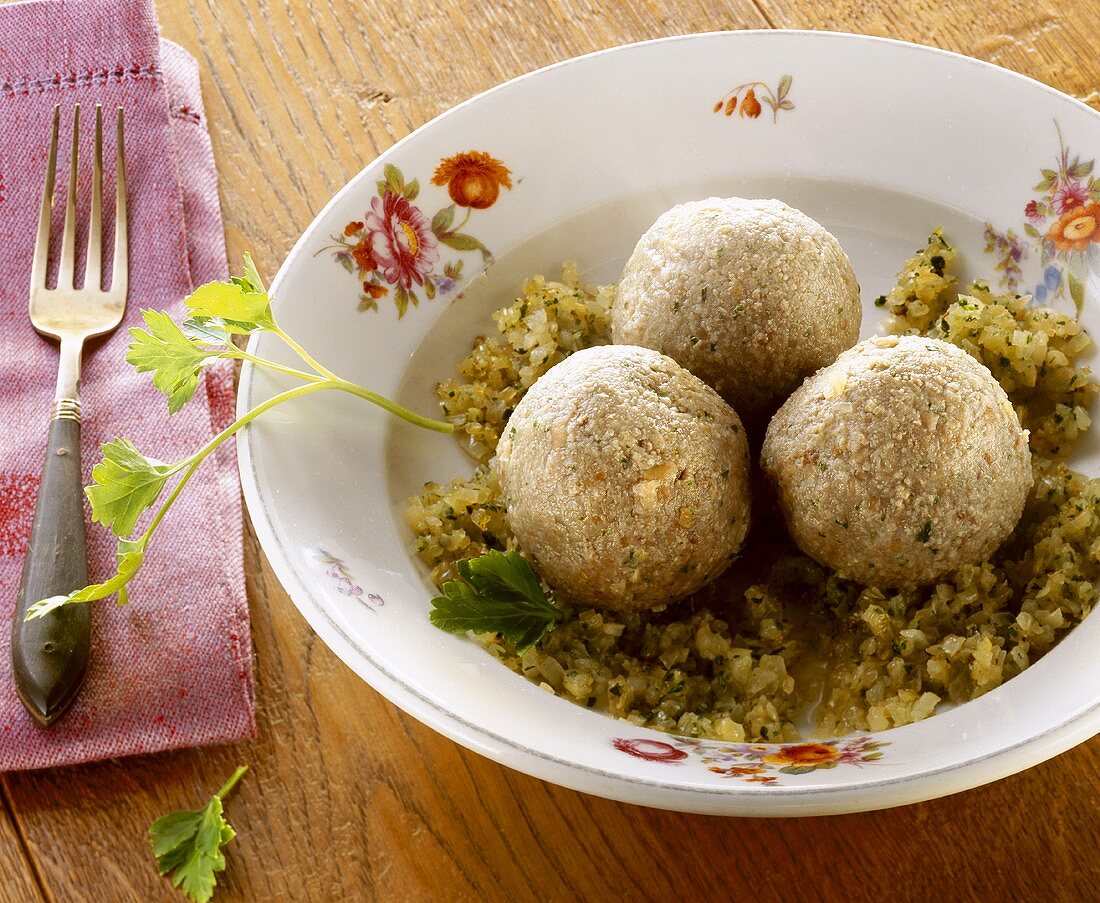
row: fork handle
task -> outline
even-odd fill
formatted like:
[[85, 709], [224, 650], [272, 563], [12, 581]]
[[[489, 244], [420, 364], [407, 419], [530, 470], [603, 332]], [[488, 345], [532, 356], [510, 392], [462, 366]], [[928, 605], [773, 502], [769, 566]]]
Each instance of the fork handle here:
[[79, 402], [72, 398], [55, 400], [43, 469], [12, 629], [12, 659], [14, 680], [21, 700], [34, 720], [47, 727], [58, 721], [76, 698], [83, 683], [89, 661], [91, 633], [90, 608], [89, 604], [65, 605], [34, 621], [23, 620], [28, 607], [40, 599], [67, 594], [88, 584], [80, 444]]

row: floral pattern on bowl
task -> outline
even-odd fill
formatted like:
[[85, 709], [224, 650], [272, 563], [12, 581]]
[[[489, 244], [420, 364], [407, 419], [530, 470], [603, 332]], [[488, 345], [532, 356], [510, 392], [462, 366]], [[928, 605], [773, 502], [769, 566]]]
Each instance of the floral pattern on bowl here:
[[323, 549], [319, 549], [316, 554], [322, 564], [326, 565], [326, 574], [335, 585], [338, 592], [345, 596], [359, 600], [369, 610], [373, 613], [385, 605], [383, 598], [375, 593], [365, 593], [362, 587], [356, 582], [344, 560]]
[[[442, 260], [441, 246], [463, 253], [478, 251], [486, 264], [492, 256], [483, 243], [471, 234], [462, 231], [474, 210], [484, 210], [496, 203], [501, 189], [512, 190], [511, 171], [500, 161], [481, 151], [467, 151], [441, 159], [430, 181], [433, 186], [445, 187], [452, 202], [429, 217], [415, 202], [422, 191], [418, 178], [407, 182], [399, 167], [387, 163], [363, 219], [349, 221], [340, 233], [330, 236], [335, 244], [322, 249], [332, 251], [335, 261], [360, 281], [359, 311], [378, 310], [378, 300], [391, 295], [400, 319], [411, 305], [418, 306], [422, 296], [428, 300], [453, 293], [463, 273], [463, 258]], [[456, 225], [456, 208], [464, 208], [466, 213]]]
[[[834, 34], [777, 32], [712, 34], [643, 44], [586, 57], [533, 74], [472, 101], [405, 139], [346, 186], [311, 226], [275, 281], [277, 318], [342, 374], [429, 410], [439, 370], [428, 353], [478, 334], [474, 321], [492, 307], [488, 295], [558, 262], [558, 254], [535, 239], [576, 221], [585, 237], [566, 249], [598, 280], [607, 280], [663, 205], [733, 183], [758, 196], [786, 196], [796, 206], [844, 213], [824, 218], [847, 246], [863, 284], [885, 287], [919, 235], [899, 235], [898, 222], [942, 226], [966, 251], [974, 276], [990, 275], [997, 258], [982, 255], [982, 223], [1014, 228], [1029, 249], [1020, 290], [1044, 281], [1037, 241], [1025, 232], [1025, 203], [1048, 193], [1031, 190], [1060, 149], [1051, 122], [1057, 118], [1070, 150], [1065, 169], [1100, 155], [1100, 115], [1026, 79], [933, 49]], [[443, 636], [425, 617], [430, 597], [394, 507], [446, 461], [465, 472], [464, 450], [444, 436], [399, 448], [400, 430], [351, 426], [333, 396], [317, 395], [318, 414], [346, 446], [331, 456], [309, 418], [285, 425], [260, 423], [241, 434], [241, 477], [257, 535], [292, 599], [326, 645], [396, 705], [466, 746], [514, 769], [585, 792], [661, 808], [739, 816], [821, 815], [912, 803], [993, 781], [1049, 758], [1100, 731], [1099, 621], [1091, 617], [1037, 669], [1029, 669], [976, 701], [875, 738], [891, 741], [880, 759], [853, 763], [808, 749], [799, 763], [762, 761], [797, 743], [775, 744], [750, 755], [722, 742], [671, 744], [671, 737], [597, 715], [486, 668], [463, 668], [475, 653], [464, 639]], [[467, 285], [483, 265], [480, 251], [456, 251], [434, 238], [438, 255], [430, 270], [439, 292], [445, 265], [466, 262], [460, 282], [436, 304], [413, 282], [423, 308], [393, 329], [377, 328], [390, 320], [395, 289], [381, 277], [374, 315], [353, 312], [361, 287], [355, 260], [335, 266], [329, 252], [310, 257], [351, 221], [364, 222], [389, 163], [422, 189], [409, 203], [431, 220], [435, 211], [453, 204], [462, 227], [500, 258], [494, 279]], [[430, 184], [442, 156], [473, 147], [494, 151], [512, 172], [485, 215], [450, 198], [450, 187]], [[714, 90], [760, 73], [776, 91], [779, 75], [797, 66], [799, 87], [787, 96], [799, 107], [769, 127], [761, 86], [752, 85], [760, 115], [740, 115], [749, 87], [741, 89], [730, 117], [714, 111]], [[912, 110], [928, 108], [930, 84], [952, 84], [952, 121], [965, 124], [966, 141], [943, 141], [943, 129], [912, 129]], [[351, 581], [385, 597], [384, 618], [371, 613], [317, 557], [318, 536], [338, 537]], [[254, 405], [280, 389], [281, 378], [246, 365], [241, 374], [241, 404]], [[1005, 110], [1019, 111], [1017, 126], [1037, 122], [1050, 139], [1022, 157]], [[1100, 290], [1095, 269], [1086, 282], [1085, 326], [1100, 335]], [[458, 196], [485, 205], [493, 194], [470, 180]], [[568, 127], [564, 142], [543, 140], [551, 123]], [[612, 745], [614, 737], [648, 755], [663, 754], [656, 763]], [[1033, 224], [1041, 237], [1060, 217]], [[782, 768], [812, 766], [811, 774], [784, 774]], [[660, 161], [692, 161], [688, 172]], [[1095, 453], [1084, 465], [1094, 475], [1100, 462]], [[261, 350], [276, 338], [253, 338]]]
[[1087, 278], [1090, 267], [1100, 272], [1100, 181], [1094, 173], [1095, 159], [1083, 160], [1079, 154], [1072, 155], [1065, 144], [1060, 126], [1055, 122], [1059, 143], [1059, 153], [1054, 168], [1041, 168], [1041, 180], [1031, 189], [1038, 194], [1025, 203], [1023, 236], [1011, 228], [1001, 232], [988, 222], [985, 227], [986, 254], [996, 254], [1001, 286], [1013, 291], [1021, 290], [1023, 275], [1021, 264], [1031, 252], [1037, 253], [1042, 269], [1042, 278], [1034, 287], [1024, 288], [1041, 305], [1069, 296], [1079, 316], [1084, 305]]
[[886, 741], [876, 740], [867, 735], [832, 740], [791, 744], [723, 744], [683, 737], [672, 737], [670, 741], [636, 738], [617, 738], [611, 741], [614, 748], [630, 756], [650, 762], [679, 764], [692, 757], [707, 766], [707, 770], [716, 774], [768, 786], [780, 785], [780, 775], [803, 775], [822, 769], [831, 769], [841, 765], [854, 765], [858, 768], [883, 758], [882, 748], [891, 744]]
[[714, 113], [722, 113], [729, 118], [736, 112], [743, 118], [757, 119], [760, 115], [765, 104], [772, 111], [773, 123], [777, 120], [779, 110], [793, 110], [795, 105], [788, 98], [793, 78], [790, 74], [783, 74], [774, 90], [764, 82], [756, 81], [741, 84], [729, 91], [716, 102], [712, 109]]

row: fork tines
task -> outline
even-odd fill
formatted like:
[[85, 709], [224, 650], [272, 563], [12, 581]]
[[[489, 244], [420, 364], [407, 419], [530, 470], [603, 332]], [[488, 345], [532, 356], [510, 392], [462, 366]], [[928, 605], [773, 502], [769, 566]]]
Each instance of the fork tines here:
[[[124, 300], [127, 293], [128, 265], [128, 246], [123, 126], [124, 116], [122, 107], [117, 108], [115, 234], [111, 287], [102, 293], [102, 107], [96, 103], [92, 191], [84, 282], [84, 290], [107, 294], [117, 300]], [[60, 104], [54, 109], [41, 209], [31, 275], [31, 291], [47, 291], [47, 276], [59, 133]], [[76, 222], [76, 191], [79, 155], [80, 105], [73, 106], [73, 120], [67, 200], [56, 286], [56, 290], [71, 290], [74, 286]]]

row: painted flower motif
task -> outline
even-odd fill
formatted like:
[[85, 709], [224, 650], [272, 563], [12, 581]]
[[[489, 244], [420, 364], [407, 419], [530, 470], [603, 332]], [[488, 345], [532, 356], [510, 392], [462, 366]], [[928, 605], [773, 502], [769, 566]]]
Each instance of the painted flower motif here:
[[795, 105], [788, 98], [792, 82], [792, 76], [786, 73], [780, 79], [774, 90], [763, 82], [756, 81], [740, 84], [717, 101], [712, 108], [714, 113], [721, 113], [730, 118], [736, 110], [742, 118], [755, 119], [760, 116], [765, 105], [772, 111], [774, 123], [780, 110], [793, 110]]
[[445, 295], [453, 291], [461, 277], [463, 266], [463, 262], [461, 259], [454, 262], [450, 262], [444, 265], [442, 276], [436, 276], [437, 287], [440, 293]]
[[1018, 288], [1022, 275], [1021, 261], [1027, 256], [1026, 246], [1012, 228], [1002, 233], [987, 223], [984, 232], [986, 253], [997, 253], [999, 259], [994, 268], [1002, 273], [1000, 284], [1013, 291]]
[[710, 766], [708, 770], [715, 773], [733, 776], [750, 776], [765, 773], [767, 769], [761, 766], [733, 766], [726, 768], [715, 766]]
[[631, 739], [617, 738], [612, 741], [612, 745], [618, 750], [636, 758], [652, 762], [677, 762], [687, 758], [687, 753], [666, 742], [647, 739]]
[[436, 174], [449, 189], [450, 195], [465, 204], [465, 215], [456, 222], [457, 203], [447, 204], [430, 216], [414, 203], [421, 193], [418, 178], [407, 182], [397, 165], [386, 164], [364, 219], [349, 221], [343, 229], [331, 235], [332, 244], [321, 250], [331, 252], [334, 260], [360, 282], [359, 311], [378, 311], [380, 298], [391, 296], [399, 318], [423, 299], [431, 300], [457, 291], [463, 271], [463, 259], [455, 256], [439, 265], [445, 247], [459, 254], [479, 252], [483, 262], [491, 261], [491, 253], [479, 239], [464, 230], [475, 208], [489, 206], [498, 198], [500, 186], [512, 188], [508, 169], [486, 153], [473, 151], [443, 159]]
[[840, 754], [835, 746], [817, 743], [805, 743], [782, 747], [777, 751], [764, 757], [763, 761], [769, 764], [783, 766], [811, 766], [815, 767], [838, 760]]
[[481, 151], [467, 151], [442, 160], [431, 178], [432, 185], [447, 186], [448, 194], [457, 206], [477, 209], [489, 208], [497, 201], [501, 187], [512, 190], [511, 171], [500, 161]]
[[[377, 264], [371, 247], [372, 241], [370, 237], [364, 237], [353, 246], [350, 252], [355, 263], [361, 271], [371, 272], [377, 269]], [[348, 233], [347, 229], [357, 225], [360, 232], [364, 229], [364, 223], [350, 223], [345, 230], [345, 235], [352, 235], [356, 233]]]
[[1079, 207], [1085, 206], [1089, 200], [1086, 188], [1077, 181], [1071, 180], [1065, 182], [1055, 190], [1052, 196], [1053, 204], [1059, 214], [1066, 214]]
[[340, 594], [359, 601], [371, 612], [377, 614], [377, 610], [385, 605], [384, 599], [376, 593], [365, 593], [361, 586], [356, 583], [347, 565], [344, 560], [323, 549], [317, 549], [317, 556], [321, 563], [326, 566], [326, 574], [334, 584]]
[[1055, 248], [1060, 251], [1086, 251], [1090, 242], [1100, 242], [1100, 204], [1095, 203], [1085, 206], [1078, 206], [1068, 210], [1052, 225], [1046, 236], [1053, 241]]
[[1059, 123], [1055, 122], [1059, 145], [1058, 154], [1051, 168], [1040, 168], [1041, 179], [1031, 187], [1035, 195], [1025, 203], [1022, 235], [1017, 235], [1011, 227], [1003, 231], [986, 223], [986, 253], [996, 255], [1001, 286], [1011, 291], [1026, 291], [1021, 262], [1029, 258], [1035, 260], [1042, 273], [1030, 292], [1036, 303], [1055, 305], [1068, 297], [1079, 315], [1085, 304], [1089, 275], [1100, 263], [1100, 180], [1094, 175], [1096, 159], [1084, 159], [1067, 148]]
[[415, 285], [422, 286], [438, 257], [437, 243], [426, 216], [404, 196], [388, 191], [381, 197], [372, 198], [371, 209], [365, 222], [370, 241], [370, 252], [387, 282], [399, 285], [407, 291]]
[[861, 768], [883, 758], [882, 748], [891, 745], [869, 734], [835, 741], [798, 743], [785, 745], [767, 744], [721, 744], [688, 737], [672, 737], [670, 742], [645, 739], [614, 739], [611, 745], [629, 755], [649, 761], [679, 763], [688, 756], [697, 759], [709, 772], [724, 778], [768, 785], [777, 785], [792, 777], [807, 775], [819, 769], [831, 769], [843, 766]]
[[762, 111], [762, 107], [756, 96], [754, 88], [749, 88], [741, 104], [739, 115], [744, 117], [756, 119]]

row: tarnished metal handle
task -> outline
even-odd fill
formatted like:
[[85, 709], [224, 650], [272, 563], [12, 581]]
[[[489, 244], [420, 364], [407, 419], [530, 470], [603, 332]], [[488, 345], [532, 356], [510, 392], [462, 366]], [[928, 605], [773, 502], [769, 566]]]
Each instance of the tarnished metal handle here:
[[83, 684], [90, 655], [91, 623], [89, 605], [67, 605], [29, 623], [23, 619], [27, 608], [40, 599], [67, 594], [88, 584], [80, 445], [80, 402], [72, 396], [54, 401], [43, 470], [12, 628], [12, 655], [13, 673], [18, 694], [31, 716], [45, 727], [53, 724], [68, 710]]

